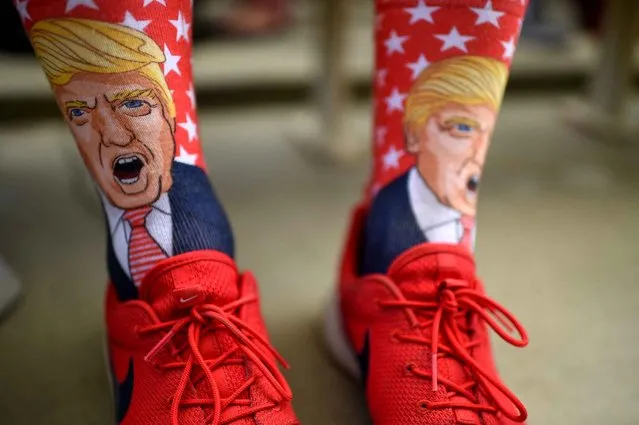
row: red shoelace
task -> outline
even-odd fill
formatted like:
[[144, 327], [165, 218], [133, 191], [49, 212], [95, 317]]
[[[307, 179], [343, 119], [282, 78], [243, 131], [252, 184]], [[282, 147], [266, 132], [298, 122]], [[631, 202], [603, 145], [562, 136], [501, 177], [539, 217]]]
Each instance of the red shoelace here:
[[[163, 337], [145, 357], [145, 361], [150, 362], [155, 355], [179, 335], [186, 336], [186, 342], [178, 347], [171, 345], [172, 357], [182, 360], [155, 366], [163, 370], [183, 369], [180, 381], [171, 402], [172, 425], [179, 425], [179, 410], [184, 407], [199, 406], [212, 408], [213, 412], [206, 420], [206, 424], [217, 425], [228, 424], [261, 411], [278, 407], [280, 402], [292, 400], [292, 393], [276, 362], [271, 360], [271, 355], [287, 369], [287, 364], [267, 340], [240, 319], [234, 313], [239, 307], [258, 301], [256, 296], [242, 298], [221, 307], [213, 304], [201, 304], [192, 308], [189, 315], [180, 319], [161, 323], [138, 329], [141, 334], [168, 331]], [[274, 401], [252, 406], [250, 399], [240, 398], [257, 379], [256, 375], [251, 376], [228, 397], [223, 399], [213, 375], [215, 369], [231, 365], [243, 365], [247, 361], [251, 361], [281, 397], [281, 401]], [[215, 359], [205, 359], [200, 350], [200, 338], [211, 332], [215, 332], [223, 330], [236, 339], [236, 345]], [[184, 397], [186, 388], [189, 381], [194, 385], [206, 378], [212, 397], [188, 399]], [[229, 406], [242, 406], [247, 407], [236, 415], [222, 419], [222, 412]], [[193, 375], [197, 369], [201, 370], [200, 375]], [[239, 357], [245, 355], [245, 360]]]
[[[472, 356], [470, 350], [478, 346], [483, 342], [473, 337], [473, 329], [483, 321], [508, 343], [521, 348], [528, 344], [528, 337], [524, 328], [507, 309], [478, 290], [472, 289], [468, 282], [460, 280], [447, 280], [439, 284], [437, 297], [432, 301], [409, 300], [403, 294], [396, 284], [386, 276], [378, 275], [369, 277], [382, 283], [394, 293], [396, 300], [379, 300], [380, 308], [402, 309], [407, 314], [412, 333], [397, 333], [393, 335], [400, 341], [429, 345], [432, 353], [432, 373], [420, 369], [413, 365], [408, 366], [409, 372], [420, 377], [432, 380], [432, 390], [437, 392], [439, 384], [445, 385], [449, 396], [460, 395], [469, 402], [421, 402], [422, 407], [429, 409], [441, 409], [445, 408], [464, 409], [503, 415], [517, 422], [524, 422], [527, 417], [527, 412], [523, 404], [498, 377], [477, 362]], [[438, 376], [438, 359], [444, 357], [453, 358], [463, 366], [472, 378], [467, 382], [460, 384]], [[514, 413], [511, 406], [495, 397], [495, 392], [500, 393], [517, 409]], [[477, 395], [473, 391], [476, 387], [484, 396], [489, 404], [479, 402]], [[423, 331], [429, 329], [430, 338], [425, 337]]]

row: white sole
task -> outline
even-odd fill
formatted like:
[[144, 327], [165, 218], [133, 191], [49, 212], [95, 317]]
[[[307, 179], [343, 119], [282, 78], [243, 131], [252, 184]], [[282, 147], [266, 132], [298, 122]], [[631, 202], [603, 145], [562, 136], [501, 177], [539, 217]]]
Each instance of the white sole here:
[[356, 355], [353, 351], [343, 330], [342, 319], [339, 303], [339, 296], [337, 292], [334, 292], [327, 306], [324, 317], [324, 342], [331, 356], [343, 370], [353, 377], [359, 379], [361, 375], [359, 366]]

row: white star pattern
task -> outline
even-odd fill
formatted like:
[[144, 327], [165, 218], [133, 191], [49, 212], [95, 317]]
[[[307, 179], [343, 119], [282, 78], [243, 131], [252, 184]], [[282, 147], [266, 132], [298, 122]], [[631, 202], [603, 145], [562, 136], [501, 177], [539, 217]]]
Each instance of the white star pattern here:
[[191, 103], [192, 109], [196, 110], [196, 97], [194, 88], [192, 83], [191, 83], [188, 90], [187, 89], [186, 93], [189, 98]]
[[[376, 123], [369, 138], [375, 153], [375, 179], [369, 187], [369, 193], [383, 188], [386, 181], [413, 164], [413, 157], [406, 150], [402, 142], [405, 130], [403, 125], [404, 111], [409, 109], [410, 88], [419, 77], [435, 67], [438, 62], [454, 56], [469, 55], [494, 58], [508, 66], [516, 53], [518, 34], [526, 0], [475, 0], [471, 1], [411, 0], [379, 0], [383, 5], [375, 15], [375, 28], [377, 48], [382, 57], [372, 77], [375, 84], [374, 115]], [[48, 0], [12, 0], [27, 31], [37, 21], [57, 16], [92, 19], [108, 11], [110, 22], [124, 25], [137, 31], [148, 32], [165, 56], [160, 65], [170, 92], [169, 97], [175, 99], [176, 160], [187, 164], [202, 165], [204, 158], [199, 143], [199, 124], [196, 112], [197, 102], [196, 92], [190, 76], [188, 46], [192, 41], [193, 17], [188, 7], [194, 0], [60, 0], [54, 16], [49, 16], [49, 7], [40, 11], [37, 4]], [[512, 2], [504, 7], [504, 1]], [[385, 7], [394, 3], [396, 7]]]
[[392, 168], [399, 168], [399, 161], [403, 155], [403, 151], [396, 149], [394, 145], [391, 145], [387, 152], [384, 154], [383, 159], [384, 167], [386, 170]]
[[177, 20], [168, 20], [176, 29], [177, 33], [176, 37], [176, 41], [178, 41], [183, 37], [188, 43], [189, 39], [189, 33], [191, 24], [187, 23], [181, 11], [179, 11]]
[[492, 0], [488, 0], [484, 8], [471, 8], [472, 11], [478, 15], [476, 20], [475, 25], [480, 25], [485, 23], [489, 23], [497, 28], [500, 28], [499, 20], [506, 12], [494, 11], [492, 4]]
[[143, 33], [145, 29], [153, 20], [136, 20], [134, 16], [128, 11], [126, 11], [124, 19], [121, 24], [137, 30]]
[[15, 2], [15, 6], [20, 15], [22, 22], [25, 23], [27, 19], [28, 20], [32, 20], [32, 19], [27, 9], [28, 5], [28, 0], [21, 1], [19, 0]]
[[455, 26], [453, 26], [449, 34], [445, 34], [435, 35], [435, 37], [444, 42], [444, 43], [441, 49], [442, 52], [453, 48], [457, 48], [461, 50], [466, 53], [468, 53], [468, 49], [465, 44], [470, 41], [476, 38], [472, 36], [467, 36], [461, 35]]
[[387, 128], [383, 126], [381, 126], [376, 129], [375, 134], [376, 143], [379, 145], [383, 144], [385, 142], [385, 138], [387, 133]]
[[382, 87], [386, 85], [386, 79], [388, 72], [386, 69], [381, 69], [377, 71], [376, 77], [377, 81], [377, 84]]
[[384, 41], [387, 51], [387, 55], [391, 55], [395, 52], [404, 54], [403, 42], [404, 43], [410, 38], [407, 36], [399, 36], [395, 31], [391, 31], [389, 38]]
[[197, 160], [198, 156], [197, 154], [189, 154], [184, 148], [180, 146], [179, 150], [179, 154], [175, 157], [175, 161], [186, 164], [191, 165], [195, 165]]
[[68, 13], [74, 9], [79, 6], [84, 6], [91, 9], [98, 10], [99, 10], [98, 6], [94, 3], [94, 0], [67, 0], [65, 11], [65, 13]]
[[423, 0], [420, 0], [417, 7], [407, 8], [404, 10], [411, 15], [409, 24], [414, 24], [420, 21], [425, 21], [430, 23], [434, 23], [433, 19], [432, 14], [440, 8], [438, 7], [432, 7], [426, 6]]
[[390, 96], [386, 97], [386, 101], [387, 111], [389, 114], [395, 111], [403, 111], [404, 109], [403, 103], [406, 97], [406, 94], [400, 93], [397, 88], [393, 88], [393, 90]]
[[166, 76], [172, 71], [181, 76], [180, 70], [177, 63], [181, 60], [181, 56], [177, 55], [173, 55], [168, 48], [168, 47], [165, 43], [164, 50], [165, 59], [164, 66], [164, 75]]
[[191, 119], [190, 115], [186, 113], [186, 122], [182, 123], [178, 123], [178, 126], [182, 128], [187, 131], [189, 140], [189, 144], [190, 143], [197, 139], [197, 126]]
[[501, 41], [501, 43], [504, 49], [503, 58], [506, 59], [511, 59], [513, 58], [516, 46], [515, 42], [514, 37], [512, 37], [507, 41]]
[[412, 70], [412, 78], [413, 80], [417, 79], [422, 72], [431, 64], [422, 53], [416, 62], [409, 62], [406, 66]]

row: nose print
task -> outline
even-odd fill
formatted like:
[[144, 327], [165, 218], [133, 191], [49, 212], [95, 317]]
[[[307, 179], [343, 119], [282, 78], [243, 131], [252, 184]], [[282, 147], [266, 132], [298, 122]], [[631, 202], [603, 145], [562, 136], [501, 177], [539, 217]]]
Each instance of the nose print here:
[[102, 137], [102, 143], [106, 146], [116, 145], [119, 146], [126, 146], [133, 140], [134, 135], [118, 118], [110, 107], [106, 107], [104, 108], [100, 108], [97, 112], [97, 118], [95, 121], [98, 128], [97, 129]]

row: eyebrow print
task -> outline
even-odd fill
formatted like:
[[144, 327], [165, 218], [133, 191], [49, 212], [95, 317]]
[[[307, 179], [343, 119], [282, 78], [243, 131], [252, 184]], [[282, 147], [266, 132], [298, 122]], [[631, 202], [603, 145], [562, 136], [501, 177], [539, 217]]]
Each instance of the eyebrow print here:
[[107, 101], [111, 103], [117, 101], [121, 101], [139, 97], [148, 97], [155, 98], [155, 94], [153, 89], [136, 89], [132, 90], [127, 90], [121, 91], [112, 96], [107, 97]]
[[445, 126], [446, 125], [455, 124], [465, 124], [471, 126], [471, 127], [481, 129], [481, 126], [479, 122], [471, 118], [463, 117], [453, 117], [444, 121]]
[[74, 100], [72, 101], [68, 101], [64, 103], [66, 109], [73, 108], [80, 108], [89, 107], [87, 101]]

